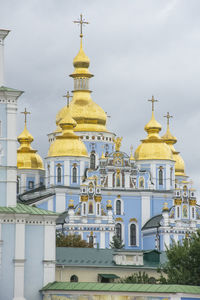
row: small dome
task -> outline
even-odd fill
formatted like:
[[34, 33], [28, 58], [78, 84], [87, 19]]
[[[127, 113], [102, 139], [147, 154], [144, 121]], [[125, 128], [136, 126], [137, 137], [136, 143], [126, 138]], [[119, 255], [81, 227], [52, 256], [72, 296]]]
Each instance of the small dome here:
[[85, 53], [82, 47], [82, 43], [81, 41], [81, 46], [79, 51], [75, 58], [74, 57], [73, 64], [75, 68], [89, 68], [90, 61], [88, 56]]
[[161, 125], [156, 121], [154, 116], [154, 112], [152, 110], [152, 117], [145, 127], [146, 132], [148, 133], [148, 137], [144, 140], [142, 140], [142, 142], [138, 147], [135, 152], [135, 160], [154, 160], [152, 159], [161, 160], [173, 160], [173, 158], [172, 153], [170, 148], [163, 140], [158, 134], [161, 129]]
[[65, 114], [65, 116], [59, 124], [62, 129], [62, 134], [58, 136], [56, 136], [56, 140], [51, 144], [48, 153], [48, 157], [70, 156], [84, 157], [88, 157], [87, 149], [86, 148], [84, 143], [80, 140], [78, 136], [75, 135], [73, 130], [76, 126], [76, 122], [71, 116], [69, 107], [67, 107]]
[[34, 139], [27, 129], [26, 122], [25, 125], [23, 132], [18, 136], [18, 141], [20, 144], [20, 146], [18, 150], [17, 151], [17, 168], [20, 169], [39, 169], [44, 170], [44, 167], [42, 159], [37, 152], [37, 150], [32, 149], [31, 145], [30, 145]]

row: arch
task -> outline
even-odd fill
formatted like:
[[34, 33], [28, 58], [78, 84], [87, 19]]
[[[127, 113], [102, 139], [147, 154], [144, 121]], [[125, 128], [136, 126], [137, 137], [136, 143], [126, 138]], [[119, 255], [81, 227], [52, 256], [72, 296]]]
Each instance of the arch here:
[[78, 282], [78, 276], [76, 275], [72, 275], [70, 278], [70, 282]]
[[121, 201], [122, 200], [118, 199], [116, 201], [116, 215], [121, 215], [122, 214], [121, 211]]
[[161, 166], [159, 169], [159, 175], [158, 173], [159, 179], [159, 185], [163, 185], [163, 169]]
[[94, 243], [94, 239], [93, 234], [90, 234], [89, 239], [89, 245], [93, 247]]
[[72, 169], [72, 181], [73, 183], [77, 183], [77, 168], [75, 165]]
[[88, 207], [89, 205], [88, 213], [91, 214], [93, 213], [93, 204], [90, 200]]
[[57, 168], [57, 183], [61, 183], [61, 167], [60, 164]]
[[137, 235], [136, 231], [137, 227], [136, 229], [136, 225], [135, 223], [131, 223], [130, 226], [129, 235], [130, 233], [130, 246], [136, 246], [137, 244]]
[[90, 167], [91, 169], [95, 169], [96, 165], [96, 157], [94, 153], [91, 153], [90, 158]]
[[139, 180], [139, 188], [144, 188], [144, 177], [140, 177]]
[[117, 223], [115, 227], [115, 232], [117, 237], [121, 242], [122, 240], [122, 225], [119, 223]]

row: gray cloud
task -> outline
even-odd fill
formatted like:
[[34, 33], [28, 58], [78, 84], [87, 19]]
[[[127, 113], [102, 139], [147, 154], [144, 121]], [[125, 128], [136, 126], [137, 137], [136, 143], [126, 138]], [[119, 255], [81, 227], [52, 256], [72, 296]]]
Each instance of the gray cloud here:
[[[136, 148], [139, 144], [141, 139], [145, 137], [144, 126], [149, 121], [151, 113], [150, 105], [147, 101], [153, 94], [160, 101], [156, 106], [156, 118], [163, 126], [162, 135], [166, 128], [163, 116], [168, 111], [174, 115], [171, 125], [171, 131], [179, 139], [175, 147], [185, 159], [187, 174], [194, 178], [195, 186], [199, 189], [200, 180], [199, 169], [200, 156], [199, 151], [200, 90], [199, 86], [200, 64], [199, 56], [200, 42], [200, 21], [199, 16], [200, 4], [199, 0], [169, 0], [165, 1], [157, 0], [96, 1], [50, 0], [23, 0], [13, 1], [1, 0], [0, 21], [0, 27], [13, 30], [6, 40], [5, 58], [6, 62], [6, 78], [7, 86], [24, 90], [24, 94], [19, 101], [19, 112], [26, 106], [32, 113], [28, 126], [35, 139], [33, 146], [38, 149], [40, 153], [44, 158], [48, 150], [48, 143], [46, 134], [55, 129], [55, 117], [57, 112], [64, 104], [63, 93], [67, 90], [73, 90], [73, 81], [68, 76], [73, 70], [72, 62], [79, 49], [79, 28], [71, 22], [82, 13], [91, 24], [85, 28], [84, 48], [91, 61], [90, 71], [96, 76], [91, 81], [93, 99], [106, 110], [111, 117], [108, 122], [109, 129], [124, 137], [123, 144], [124, 150], [128, 152], [131, 144]], [[23, 117], [19, 113], [18, 132], [23, 130]]]

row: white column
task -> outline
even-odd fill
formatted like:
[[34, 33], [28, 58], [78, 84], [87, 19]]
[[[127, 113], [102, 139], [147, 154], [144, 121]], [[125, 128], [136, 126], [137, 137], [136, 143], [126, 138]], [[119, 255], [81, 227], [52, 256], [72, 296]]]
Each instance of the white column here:
[[55, 177], [54, 170], [54, 161], [50, 161], [52, 162], [49, 162], [50, 168], [50, 185], [54, 185], [54, 175]]
[[2, 261], [2, 248], [3, 244], [2, 235], [2, 228], [1, 219], [0, 222], [0, 279], [1, 281], [2, 273], [1, 267]]
[[6, 30], [0, 29], [0, 87], [4, 85], [4, 39], [5, 39], [9, 32], [10, 31]]
[[69, 167], [70, 169], [70, 164], [69, 159], [68, 161], [64, 161], [64, 184], [65, 186], [69, 186], [70, 185], [69, 176], [70, 172]]
[[170, 190], [171, 189], [170, 180], [170, 165], [166, 165], [166, 179], [165, 177], [166, 183], [166, 190]]
[[153, 163], [151, 165], [151, 171], [152, 181], [154, 184], [154, 189], [156, 189], [156, 165], [157, 164]]
[[111, 188], [112, 186], [112, 173], [108, 173], [108, 187]]
[[142, 227], [150, 218], [150, 196], [142, 196], [142, 204], [141, 202], [142, 210]]
[[15, 221], [17, 221], [15, 228], [15, 248], [14, 269], [14, 296], [13, 300], [25, 300], [24, 295], [24, 273], [25, 253], [25, 219], [19, 219], [19, 218]]
[[126, 173], [125, 174], [125, 188], [129, 188], [130, 186], [130, 174]]
[[52, 222], [52, 216], [50, 220], [47, 219], [45, 223], [44, 230], [44, 259], [43, 261], [44, 265], [44, 269], [43, 286], [50, 282], [56, 281], [55, 280], [55, 253], [56, 249], [55, 244], [55, 223], [50, 225], [49, 224], [51, 219]]
[[163, 236], [163, 251], [166, 251], [170, 244], [170, 235], [168, 233], [164, 233]]
[[100, 234], [100, 248], [105, 249], [105, 231], [101, 231]]
[[65, 203], [66, 201], [65, 194], [64, 192], [60, 192], [56, 191], [56, 212], [60, 212], [60, 213], [65, 211], [66, 209], [66, 203]]

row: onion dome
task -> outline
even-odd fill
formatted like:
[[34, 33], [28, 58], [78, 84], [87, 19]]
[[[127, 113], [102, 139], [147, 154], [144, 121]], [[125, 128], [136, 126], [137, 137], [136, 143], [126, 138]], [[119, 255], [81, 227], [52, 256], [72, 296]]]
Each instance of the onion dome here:
[[164, 134], [162, 138], [165, 142], [170, 148], [172, 152], [173, 156], [173, 158], [175, 161], [175, 176], [186, 176], [185, 171], [185, 166], [184, 161], [180, 154], [180, 153], [175, 150], [174, 145], [177, 141], [176, 137], [173, 136], [170, 131], [169, 126], [169, 118], [171, 117], [168, 112], [166, 117], [167, 119], [167, 130], [165, 134]]
[[[152, 106], [152, 115], [151, 119], [146, 125], [144, 129], [148, 134], [147, 138], [143, 140], [142, 141], [142, 142], [138, 147], [135, 152], [135, 160], [155, 160], [153, 159], [160, 160], [173, 160], [173, 158], [172, 153], [170, 148], [163, 140], [159, 135], [159, 133], [162, 127], [161, 126], [155, 119], [153, 107], [153, 104]], [[152, 104], [156, 101], [152, 96]]]
[[18, 150], [17, 151], [17, 168], [20, 169], [37, 169], [44, 170], [44, 167], [43, 162], [39, 154], [37, 154], [37, 150], [32, 149], [31, 144], [32, 143], [34, 139], [32, 135], [29, 132], [27, 128], [26, 122], [26, 118], [25, 121], [25, 126], [23, 131], [18, 137], [18, 141], [20, 144], [20, 146]]
[[[82, 44], [82, 37], [81, 35], [80, 49], [77, 55], [73, 61], [74, 68], [74, 72], [70, 75], [74, 80], [74, 85], [73, 96], [72, 100], [70, 104], [70, 111], [73, 118], [77, 123], [75, 130], [79, 132], [82, 131], [107, 132], [106, 124], [107, 116], [103, 109], [92, 100], [91, 96], [91, 92], [89, 89], [89, 79], [94, 76], [89, 72], [89, 67], [90, 61], [83, 49]], [[56, 118], [57, 127], [61, 121], [65, 116], [67, 108], [66, 106], [58, 112]], [[59, 130], [58, 126], [56, 130]]]
[[84, 144], [74, 132], [74, 128], [75, 128], [77, 124], [76, 122], [71, 116], [69, 107], [67, 107], [66, 111], [65, 116], [59, 124], [62, 130], [62, 134], [58, 136], [56, 136], [56, 140], [51, 144], [48, 153], [48, 157], [70, 156], [84, 157], [88, 157], [87, 149], [86, 148]]

